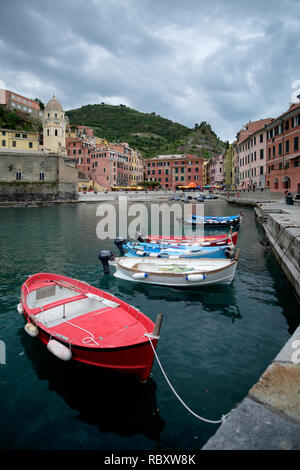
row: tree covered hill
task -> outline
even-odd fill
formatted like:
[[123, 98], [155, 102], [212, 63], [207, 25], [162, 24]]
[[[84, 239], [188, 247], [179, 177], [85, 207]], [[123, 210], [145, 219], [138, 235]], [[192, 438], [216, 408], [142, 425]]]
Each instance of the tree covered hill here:
[[192, 129], [155, 114], [156, 113], [143, 113], [122, 105], [116, 106], [103, 103], [101, 104], [87, 105], [77, 109], [66, 111], [71, 126], [84, 125], [94, 129], [94, 134], [99, 137], [104, 138], [111, 142], [127, 142], [131, 147], [139, 150], [144, 158], [151, 158], [160, 154], [185, 153], [189, 153], [206, 158], [222, 153], [225, 148], [225, 143], [220, 140], [212, 130], [210, 125], [205, 122], [198, 124]]
[[42, 124], [40, 120], [35, 120], [30, 117], [29, 114], [19, 111], [10, 111], [0, 107], [0, 128], [5, 129], [17, 130], [21, 130], [29, 132], [42, 132]]

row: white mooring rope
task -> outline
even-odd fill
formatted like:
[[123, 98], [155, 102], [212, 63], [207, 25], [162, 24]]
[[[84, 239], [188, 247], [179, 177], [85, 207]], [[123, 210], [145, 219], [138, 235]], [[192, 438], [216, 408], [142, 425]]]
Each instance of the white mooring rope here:
[[169, 380], [160, 362], [155, 349], [152, 343], [151, 339], [152, 335], [150, 334], [145, 334], [148, 338], [150, 342], [152, 348], [157, 361], [164, 376], [171, 389], [175, 395], [182, 404], [192, 415], [201, 420], [208, 423], [214, 424], [223, 423], [229, 414], [223, 415], [221, 419], [219, 420], [209, 420], [205, 418], [198, 415], [189, 408], [180, 397], [177, 393], [172, 385]]

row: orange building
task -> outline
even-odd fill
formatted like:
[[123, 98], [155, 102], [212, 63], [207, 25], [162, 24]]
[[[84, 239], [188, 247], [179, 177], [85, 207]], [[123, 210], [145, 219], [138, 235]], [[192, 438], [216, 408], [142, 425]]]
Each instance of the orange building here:
[[202, 170], [203, 158], [188, 154], [181, 154], [177, 155], [161, 155], [150, 159], [145, 162], [145, 181], [155, 181], [160, 183], [163, 188], [173, 190], [180, 186], [186, 186], [193, 182], [198, 186], [202, 186]]
[[267, 133], [267, 157], [266, 186], [273, 192], [284, 192], [287, 190], [293, 193], [300, 193], [300, 103], [293, 103], [288, 110], [273, 120], [267, 125], [265, 129]]

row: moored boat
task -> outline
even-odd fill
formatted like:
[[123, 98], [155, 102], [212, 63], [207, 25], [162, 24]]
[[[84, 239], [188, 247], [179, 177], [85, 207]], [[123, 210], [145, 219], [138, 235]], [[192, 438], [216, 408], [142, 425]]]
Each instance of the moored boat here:
[[124, 256], [130, 257], [135, 256], [142, 257], [173, 258], [204, 258], [202, 257], [211, 258], [224, 258], [229, 256], [230, 252], [231, 246], [227, 245], [223, 246], [209, 246], [205, 247], [196, 245], [191, 246], [184, 244], [169, 244], [165, 242], [155, 243], [127, 242], [123, 248], [127, 250]]
[[192, 246], [216, 246], [230, 245], [232, 244], [236, 246], [238, 238], [238, 231], [234, 232], [230, 231], [228, 235], [227, 234], [217, 235], [206, 235], [201, 237], [195, 236], [172, 236], [152, 235], [146, 236], [144, 240], [141, 233], [137, 238], [139, 241], [156, 244], [155, 243], [165, 242], [169, 244], [176, 244], [174, 245], [182, 244]]
[[192, 215], [190, 218], [185, 220], [185, 223], [189, 225], [198, 225], [196, 224], [203, 225], [225, 226], [233, 226], [240, 223], [241, 219], [241, 215], [223, 217], [209, 216], [200, 216]]
[[120, 257], [115, 259], [114, 263], [115, 271], [114, 276], [120, 279], [135, 282], [141, 282], [147, 284], [155, 284], [164, 286], [181, 287], [186, 287], [205, 286], [217, 284], [230, 284], [233, 280], [236, 269], [239, 249], [234, 259], [201, 258], [199, 259], [176, 259], [178, 260], [160, 258], [154, 259], [149, 258], [140, 260], [135, 257]]
[[152, 346], [156, 349], [162, 317], [161, 313], [157, 317], [156, 324], [136, 308], [108, 293], [79, 280], [51, 273], [39, 273], [28, 277], [21, 289], [21, 302], [18, 306], [19, 313], [23, 313], [27, 321], [25, 329], [30, 336], [37, 336], [53, 354], [63, 360], [72, 360], [136, 376], [140, 381], [146, 381], [150, 374], [154, 357], [154, 352]]

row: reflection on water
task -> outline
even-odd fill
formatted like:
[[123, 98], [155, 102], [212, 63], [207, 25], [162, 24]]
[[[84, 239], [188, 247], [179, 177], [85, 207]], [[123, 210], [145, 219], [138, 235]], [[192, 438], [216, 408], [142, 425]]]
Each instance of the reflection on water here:
[[[242, 317], [235, 298], [234, 288], [232, 285], [228, 286], [208, 286], [204, 288], [191, 288], [187, 289], [181, 288], [172, 288], [163, 286], [151, 285], [151, 286], [137, 282], [134, 286], [135, 293], [138, 292], [144, 296], [145, 301], [158, 300], [162, 298], [168, 298], [173, 302], [183, 302], [187, 305], [192, 306], [201, 306], [203, 310], [210, 312], [219, 311], [220, 314], [231, 318], [233, 323], [237, 319], [241, 319]], [[116, 279], [118, 286], [118, 290], [125, 295], [130, 295], [132, 288], [131, 283], [121, 279]], [[109, 287], [111, 279], [107, 277], [103, 281], [104, 286], [106, 283]]]
[[156, 384], [151, 377], [145, 384], [128, 377], [119, 375], [109, 371], [75, 362], [65, 363], [59, 360], [50, 354], [44, 345], [27, 337], [23, 329], [20, 333], [20, 337], [25, 353], [30, 360], [39, 380], [47, 381], [49, 390], [56, 393], [74, 410], [78, 411], [77, 418], [92, 426], [97, 426], [100, 432], [107, 433], [112, 432], [122, 436], [128, 436], [140, 433], [144, 434], [146, 437], [159, 443], [161, 432], [164, 426], [164, 421], [160, 418], [155, 394]]

